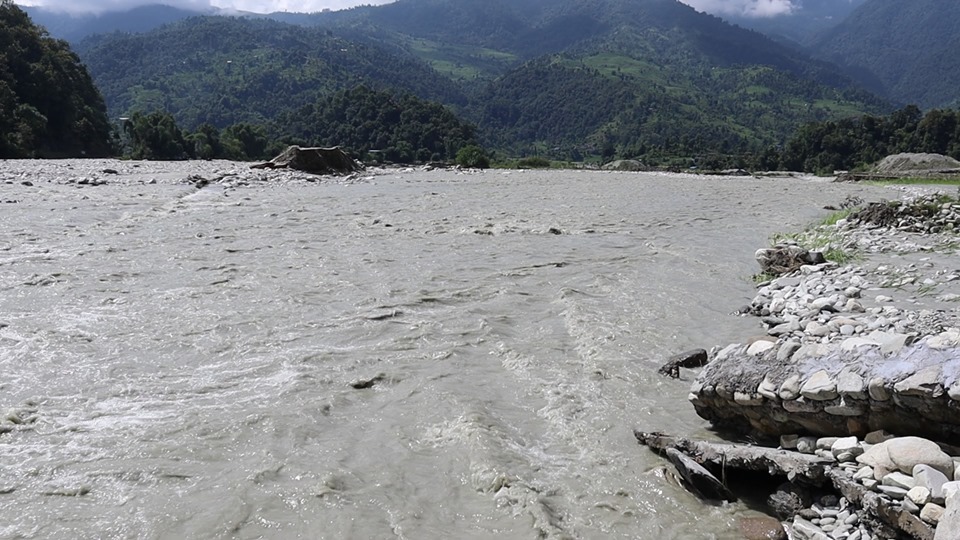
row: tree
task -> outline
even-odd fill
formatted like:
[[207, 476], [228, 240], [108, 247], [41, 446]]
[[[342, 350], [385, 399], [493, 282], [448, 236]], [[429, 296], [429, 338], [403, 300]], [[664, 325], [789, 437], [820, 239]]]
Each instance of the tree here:
[[0, 158], [37, 156], [42, 157], [105, 156], [112, 152], [111, 130], [103, 100], [86, 69], [64, 41], [55, 40], [33, 24], [27, 15], [9, 0], [0, 0]]
[[484, 169], [490, 167], [490, 160], [485, 150], [478, 146], [474, 145], [466, 145], [457, 152], [455, 160], [457, 164], [463, 167]]
[[134, 113], [126, 125], [132, 148], [131, 157], [135, 159], [175, 160], [187, 158], [186, 142], [181, 131], [171, 114], [164, 112], [156, 111], [148, 114]]

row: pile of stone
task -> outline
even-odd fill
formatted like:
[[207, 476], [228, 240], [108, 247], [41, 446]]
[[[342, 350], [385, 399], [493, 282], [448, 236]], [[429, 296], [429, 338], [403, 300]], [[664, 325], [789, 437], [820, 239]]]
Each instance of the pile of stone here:
[[[810, 342], [831, 343], [853, 336], [878, 331], [892, 332], [900, 335], [889, 337], [902, 347], [909, 339], [908, 334], [916, 335], [941, 331], [951, 321], [947, 317], [939, 326], [930, 324], [931, 314], [901, 309], [891, 305], [893, 297], [883, 294], [874, 294], [870, 299], [876, 306], [865, 308], [863, 297], [880, 288], [901, 288], [913, 285], [929, 289], [960, 279], [960, 271], [937, 271], [933, 277], [920, 277], [919, 273], [912, 273], [916, 268], [897, 269], [881, 266], [871, 272], [862, 267], [849, 265], [841, 267], [831, 262], [818, 265], [802, 266], [799, 272], [762, 283], [752, 302], [740, 311], [760, 316], [769, 336], [768, 341], [777, 342], [783, 339], [797, 342], [783, 355], [791, 355], [800, 344]], [[752, 354], [764, 352], [765, 344], [754, 345]], [[874, 282], [882, 277], [883, 283]]]
[[951, 173], [960, 171], [960, 161], [944, 155], [931, 153], [901, 153], [888, 156], [881, 160], [872, 171], [879, 174], [907, 176], [913, 175], [917, 176], [940, 173]]
[[871, 532], [871, 528], [861, 523], [860, 515], [862, 511], [852, 506], [846, 498], [833, 495], [825, 495], [810, 507], [802, 510], [790, 521], [785, 524], [794, 539], [822, 539], [871, 540], [875, 537]]
[[920, 233], [936, 233], [960, 230], [960, 204], [953, 200], [937, 195], [926, 195], [907, 201], [873, 202], [852, 213], [840, 226], [850, 228], [866, 226], [871, 227], [884, 227], [902, 231]]
[[[960, 464], [960, 458], [952, 457], [932, 441], [916, 437], [894, 437], [883, 431], [871, 432], [862, 440], [852, 437], [798, 437], [794, 435], [781, 437], [781, 446], [805, 453], [811, 453], [836, 464], [828, 475], [840, 487], [854, 482], [864, 487], [853, 496], [862, 504], [868, 492], [893, 513], [900, 512], [894, 523], [906, 525], [899, 527], [915, 537], [930, 537], [934, 527], [938, 531], [936, 538], [956, 538], [948, 535], [960, 530], [960, 481], [954, 481]], [[790, 523], [796, 538], [831, 538], [835, 539], [870, 538], [873, 531], [885, 529], [875, 516], [865, 512], [861, 504], [853, 504], [843, 496], [838, 507], [823, 502], [798, 512]]]
[[915, 433], [960, 445], [960, 353], [960, 331], [954, 328], [907, 345], [908, 334], [876, 330], [861, 336], [844, 337], [842, 341], [825, 345], [817, 342], [796, 346], [794, 341], [785, 341], [778, 345], [771, 341], [759, 340], [750, 345], [731, 346], [717, 353], [692, 386], [689, 398], [699, 414], [719, 427], [765, 439], [796, 431], [833, 435], [861, 435], [878, 428], [900, 433]]

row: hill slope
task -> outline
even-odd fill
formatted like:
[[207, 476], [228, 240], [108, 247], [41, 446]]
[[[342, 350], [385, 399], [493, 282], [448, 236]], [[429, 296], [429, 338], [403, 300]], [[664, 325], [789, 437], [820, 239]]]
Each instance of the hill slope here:
[[86, 70], [64, 42], [52, 39], [41, 29], [35, 26], [25, 13], [8, 0], [1, 0], [0, 5], [0, 60], [0, 158], [22, 157], [101, 156], [110, 152], [110, 128], [102, 98]]
[[250, 20], [227, 17], [195, 17], [143, 34], [114, 34], [89, 38], [79, 45], [78, 50], [103, 91], [112, 114], [119, 115], [137, 111], [168, 110], [188, 129], [205, 122], [220, 127], [240, 122], [264, 123], [287, 110], [294, 110], [314, 102], [321, 96], [363, 83], [376, 87], [392, 87], [427, 98], [448, 103], [464, 103], [465, 97], [457, 86], [415, 58], [395, 55], [374, 47], [338, 38], [326, 30], [314, 28], [307, 29], [266, 20]]
[[898, 102], [918, 104], [922, 107], [939, 107], [958, 103], [960, 94], [960, 3], [937, 0], [868, 0], [842, 23], [824, 35], [814, 46], [814, 50], [825, 57], [846, 65], [876, 92]]
[[160, 4], [133, 7], [127, 10], [113, 10], [98, 14], [71, 14], [47, 9], [37, 6], [27, 6], [23, 8], [35, 23], [46, 28], [51, 35], [72, 43], [78, 43], [83, 39], [92, 35], [116, 32], [137, 33], [146, 32], [167, 24], [195, 16], [214, 13], [213, 8], [205, 11], [184, 9]]

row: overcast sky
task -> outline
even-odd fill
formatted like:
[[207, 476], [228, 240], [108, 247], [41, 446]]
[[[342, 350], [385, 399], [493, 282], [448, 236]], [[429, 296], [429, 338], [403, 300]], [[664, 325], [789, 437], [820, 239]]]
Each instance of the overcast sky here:
[[[118, 8], [159, 3], [181, 7], [199, 8], [216, 7], [263, 13], [282, 11], [307, 12], [316, 12], [326, 8], [337, 10], [362, 4], [375, 5], [388, 3], [393, 0], [14, 0], [18, 4], [41, 6], [69, 12], [98, 12], [115, 10]], [[721, 15], [741, 15], [759, 17], [770, 17], [790, 13], [794, 8], [798, 0], [680, 0], [699, 10]]]

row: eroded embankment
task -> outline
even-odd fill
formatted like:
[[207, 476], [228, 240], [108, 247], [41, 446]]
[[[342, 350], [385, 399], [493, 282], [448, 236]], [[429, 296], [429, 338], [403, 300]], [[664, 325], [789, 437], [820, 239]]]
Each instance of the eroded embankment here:
[[[818, 456], [830, 481], [813, 481], [822, 490], [833, 486], [835, 507], [812, 495], [810, 488], [789, 484], [775, 492], [804, 492], [792, 511], [777, 511], [794, 538], [955, 538], [960, 529], [953, 516], [960, 515], [960, 497], [950, 497], [960, 486], [952, 480], [960, 452], [948, 445], [960, 444], [960, 325], [956, 304], [960, 296], [960, 268], [955, 257], [960, 225], [960, 205], [954, 197], [931, 194], [906, 201], [865, 205], [841, 219], [789, 239], [772, 250], [796, 251], [799, 243], [841, 256], [868, 256], [867, 261], [842, 265], [832, 262], [805, 265], [761, 284], [756, 297], [742, 312], [759, 317], [764, 332], [716, 351], [691, 387], [690, 399], [699, 414], [719, 429], [779, 444], [781, 449]], [[770, 250], [759, 250], [758, 261], [787, 260]]]

